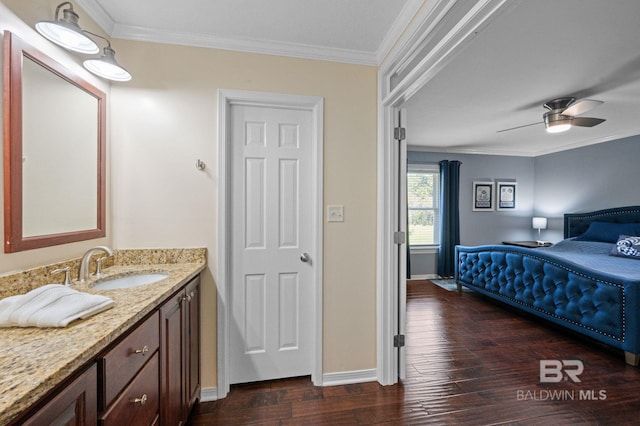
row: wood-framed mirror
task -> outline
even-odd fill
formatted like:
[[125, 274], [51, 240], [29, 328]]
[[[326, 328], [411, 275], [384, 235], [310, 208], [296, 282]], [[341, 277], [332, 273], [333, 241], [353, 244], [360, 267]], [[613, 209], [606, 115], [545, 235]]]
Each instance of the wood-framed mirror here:
[[98, 238], [106, 236], [105, 210], [106, 94], [76, 74], [10, 32], [4, 31], [4, 217], [5, 253], [9, 253]]

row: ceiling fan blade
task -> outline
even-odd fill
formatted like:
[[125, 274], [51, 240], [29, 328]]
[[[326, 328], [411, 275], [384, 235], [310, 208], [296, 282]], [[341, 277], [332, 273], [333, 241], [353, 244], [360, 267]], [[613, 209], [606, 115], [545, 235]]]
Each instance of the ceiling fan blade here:
[[603, 122], [607, 120], [598, 118], [583, 117], [574, 117], [570, 123], [574, 126], [588, 127], [592, 127], [602, 123]]
[[568, 106], [561, 114], [571, 116], [576, 116], [584, 113], [600, 105], [605, 102], [601, 101], [588, 99], [581, 99]]
[[515, 127], [504, 129], [498, 131], [495, 133], [499, 133], [514, 130], [522, 128], [540, 124], [543, 124], [543, 122], [535, 122], [537, 123], [533, 123]]

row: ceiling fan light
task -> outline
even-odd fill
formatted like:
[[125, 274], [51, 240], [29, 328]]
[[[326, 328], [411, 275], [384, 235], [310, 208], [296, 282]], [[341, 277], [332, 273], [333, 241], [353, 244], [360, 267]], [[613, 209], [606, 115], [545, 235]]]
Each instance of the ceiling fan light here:
[[566, 122], [558, 122], [550, 123], [546, 124], [546, 131], [549, 133], [559, 133], [567, 131], [571, 128], [570, 120]]
[[[43, 36], [52, 42], [60, 46], [73, 51], [86, 54], [93, 54], [99, 52], [99, 47], [94, 41], [85, 34], [78, 24], [78, 16], [70, 2], [60, 3], [56, 9], [54, 21], [44, 21], [38, 22], [35, 26], [36, 30]], [[63, 16], [59, 18], [60, 9], [64, 6], [68, 6], [68, 8], [62, 10]]]
[[546, 131], [549, 133], [559, 133], [567, 131], [572, 127], [572, 121], [573, 117], [562, 114], [560, 110], [555, 110], [546, 113], [543, 115]]

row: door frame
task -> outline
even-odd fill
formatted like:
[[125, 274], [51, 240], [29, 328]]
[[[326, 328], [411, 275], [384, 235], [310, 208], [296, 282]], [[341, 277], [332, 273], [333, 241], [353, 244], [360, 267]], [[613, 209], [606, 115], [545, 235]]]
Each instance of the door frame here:
[[312, 117], [312, 141], [311, 178], [313, 183], [312, 192], [312, 248], [313, 252], [312, 277], [312, 303], [311, 328], [314, 334], [312, 341], [312, 380], [315, 386], [322, 386], [322, 333], [323, 317], [322, 304], [323, 282], [323, 155], [324, 101], [323, 97], [222, 89], [218, 89], [218, 193], [217, 246], [216, 250], [217, 272], [215, 280], [217, 288], [217, 398], [224, 398], [230, 390], [229, 365], [229, 352], [230, 318], [231, 272], [231, 189], [230, 163], [232, 159], [230, 123], [231, 108], [235, 105], [295, 109], [310, 112]]
[[394, 347], [393, 339], [399, 328], [399, 317], [406, 308], [400, 299], [400, 258], [393, 236], [396, 231], [400, 213], [399, 203], [405, 203], [399, 190], [400, 170], [398, 160], [399, 152], [394, 147], [394, 132], [396, 111], [450, 63], [457, 54], [466, 48], [487, 25], [518, 3], [505, 0], [478, 0], [462, 18], [432, 46], [433, 37], [441, 24], [447, 20], [449, 12], [460, 0], [435, 0], [424, 4], [416, 13], [413, 20], [379, 67], [378, 74], [378, 111], [377, 214], [377, 255], [376, 262], [377, 326], [377, 379], [383, 386], [397, 383], [401, 373], [399, 357], [405, 354]]

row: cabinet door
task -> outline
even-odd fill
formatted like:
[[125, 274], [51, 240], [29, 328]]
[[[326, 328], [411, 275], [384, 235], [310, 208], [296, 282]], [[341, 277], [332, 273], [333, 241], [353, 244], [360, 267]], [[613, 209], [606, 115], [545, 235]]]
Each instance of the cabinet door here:
[[160, 370], [160, 388], [161, 412], [160, 425], [175, 426], [181, 424], [183, 419], [184, 399], [183, 354], [184, 341], [183, 334], [184, 324], [182, 308], [183, 301], [186, 296], [184, 289], [171, 297], [160, 309], [160, 353], [161, 357]]
[[187, 380], [186, 387], [186, 409], [185, 413], [187, 416], [191, 409], [200, 395], [200, 340], [200, 279], [196, 278], [187, 285], [186, 290], [187, 299], [186, 308], [186, 327], [185, 334], [187, 339], [185, 347], [186, 352], [185, 354], [186, 364], [185, 375]]
[[94, 364], [70, 384], [64, 388], [43, 407], [23, 423], [23, 425], [60, 425], [85, 426], [97, 424], [97, 369], [95, 364]]

